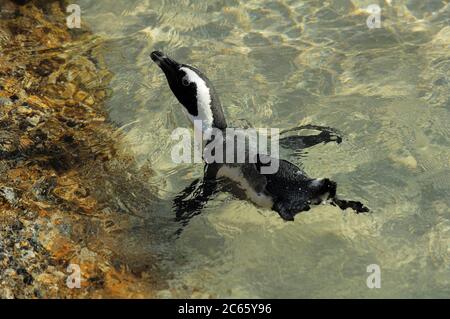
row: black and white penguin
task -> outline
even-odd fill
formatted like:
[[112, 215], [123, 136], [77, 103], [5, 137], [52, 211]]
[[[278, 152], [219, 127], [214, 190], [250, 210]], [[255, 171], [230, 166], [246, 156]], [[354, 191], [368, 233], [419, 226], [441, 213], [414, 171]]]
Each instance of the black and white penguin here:
[[[270, 159], [259, 160], [259, 154], [256, 162], [234, 163], [226, 163], [206, 162], [204, 178], [200, 186], [197, 180], [184, 190], [174, 201], [178, 220], [186, 222], [193, 216], [197, 214], [209, 198], [217, 191], [219, 182], [223, 180], [228, 181], [222, 189], [228, 190], [240, 198], [246, 198], [258, 206], [274, 210], [285, 220], [292, 221], [297, 213], [309, 210], [310, 206], [326, 202], [338, 206], [342, 209], [351, 208], [357, 213], [368, 212], [368, 208], [358, 201], [350, 201], [339, 199], [336, 195], [336, 183], [327, 178], [319, 179], [310, 178], [297, 166], [285, 160], [278, 159], [278, 169], [275, 173], [265, 174], [261, 172], [262, 167], [270, 165]], [[219, 98], [210, 80], [200, 71], [195, 67], [177, 62], [160, 51], [151, 52], [151, 58], [164, 72], [170, 88], [191, 121], [201, 121], [201, 127], [195, 127], [208, 135], [213, 130], [220, 130], [224, 132], [223, 144], [228, 143], [225, 132], [227, 124]], [[313, 139], [309, 136], [303, 137], [297, 136], [296, 142], [290, 137], [285, 140], [286, 144], [301, 145], [307, 147], [322, 142], [336, 141], [340, 143], [340, 138], [329, 134], [329, 130], [325, 130]], [[315, 125], [313, 128], [321, 129]]]

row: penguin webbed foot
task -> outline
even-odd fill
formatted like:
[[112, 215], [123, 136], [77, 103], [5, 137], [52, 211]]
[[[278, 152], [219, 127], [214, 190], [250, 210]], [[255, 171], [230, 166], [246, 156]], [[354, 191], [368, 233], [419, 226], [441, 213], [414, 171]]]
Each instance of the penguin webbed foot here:
[[[337, 206], [343, 210], [350, 208], [354, 210], [354, 212], [358, 214], [361, 213], [369, 212], [369, 209], [360, 202], [351, 200], [345, 200], [338, 198], [336, 194], [337, 190], [337, 183], [327, 178], [325, 178], [318, 181], [317, 179], [311, 182], [317, 184], [317, 195], [322, 195], [328, 193], [328, 199], [333, 206]], [[320, 200], [316, 202], [313, 201], [314, 204], [318, 204], [321, 202]], [[320, 198], [320, 196], [317, 197]]]
[[331, 204], [335, 206], [337, 206], [343, 210], [350, 208], [357, 214], [370, 212], [369, 208], [365, 206], [365, 205], [358, 201], [347, 200], [343, 200], [336, 197], [335, 196], [332, 200]]

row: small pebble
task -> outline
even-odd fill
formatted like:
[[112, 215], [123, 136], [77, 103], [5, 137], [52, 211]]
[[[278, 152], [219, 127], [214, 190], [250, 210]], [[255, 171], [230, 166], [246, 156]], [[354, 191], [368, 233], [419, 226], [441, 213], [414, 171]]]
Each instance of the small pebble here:
[[0, 197], [4, 198], [8, 203], [14, 206], [18, 203], [18, 198], [16, 193], [13, 188], [4, 186], [5, 187], [0, 187]]
[[9, 98], [1, 97], [0, 98], [0, 106], [9, 106], [13, 104], [11, 100]]
[[37, 126], [39, 124], [41, 117], [37, 115], [34, 116], [27, 119], [28, 123], [29, 123], [33, 126]]

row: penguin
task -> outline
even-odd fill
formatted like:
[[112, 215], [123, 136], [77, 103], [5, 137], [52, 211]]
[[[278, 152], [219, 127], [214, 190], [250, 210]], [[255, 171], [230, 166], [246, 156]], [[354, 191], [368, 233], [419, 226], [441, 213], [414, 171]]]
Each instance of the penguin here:
[[[256, 154], [255, 160], [242, 163], [205, 161], [204, 176], [202, 181], [196, 180], [178, 195], [174, 198], [174, 207], [176, 211], [176, 220], [186, 225], [191, 218], [199, 213], [208, 200], [216, 193], [221, 190], [228, 191], [240, 199], [247, 199], [259, 207], [270, 209], [278, 213], [281, 218], [287, 221], [293, 221], [295, 215], [301, 212], [310, 210], [312, 205], [317, 205], [323, 203], [329, 203], [344, 210], [350, 208], [356, 213], [370, 212], [368, 208], [358, 201], [340, 199], [336, 194], [337, 183], [327, 178], [311, 178], [298, 166], [286, 160], [271, 157], [266, 154]], [[188, 118], [194, 123], [202, 123], [194, 127], [209, 136], [213, 130], [223, 132], [220, 143], [226, 146], [229, 141], [226, 135], [227, 123], [219, 98], [213, 85], [206, 75], [195, 67], [177, 62], [162, 52], [158, 51], [153, 51], [150, 56], [163, 72], [167, 80], [169, 87], [181, 105]], [[332, 141], [340, 143], [342, 139], [332, 129], [311, 125], [302, 128], [322, 130], [317, 136], [290, 136], [280, 140], [280, 144], [285, 146], [305, 148], [322, 142], [326, 143]], [[262, 168], [270, 166], [273, 160], [278, 160], [278, 168], [275, 172], [263, 173]], [[205, 149], [215, 140], [211, 138], [206, 141]], [[249, 153], [248, 148], [244, 152]]]

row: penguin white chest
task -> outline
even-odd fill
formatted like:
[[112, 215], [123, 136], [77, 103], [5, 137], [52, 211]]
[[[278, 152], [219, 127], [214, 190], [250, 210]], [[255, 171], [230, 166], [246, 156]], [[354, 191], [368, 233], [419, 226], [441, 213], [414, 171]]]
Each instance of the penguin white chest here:
[[238, 166], [234, 167], [224, 165], [218, 170], [217, 175], [218, 178], [225, 177], [231, 180], [237, 184], [239, 188], [241, 188], [245, 193], [248, 199], [255, 204], [261, 207], [267, 208], [271, 209], [273, 205], [273, 201], [271, 197], [263, 193], [259, 193], [254, 190], [249, 183], [244, 177], [241, 170]]

